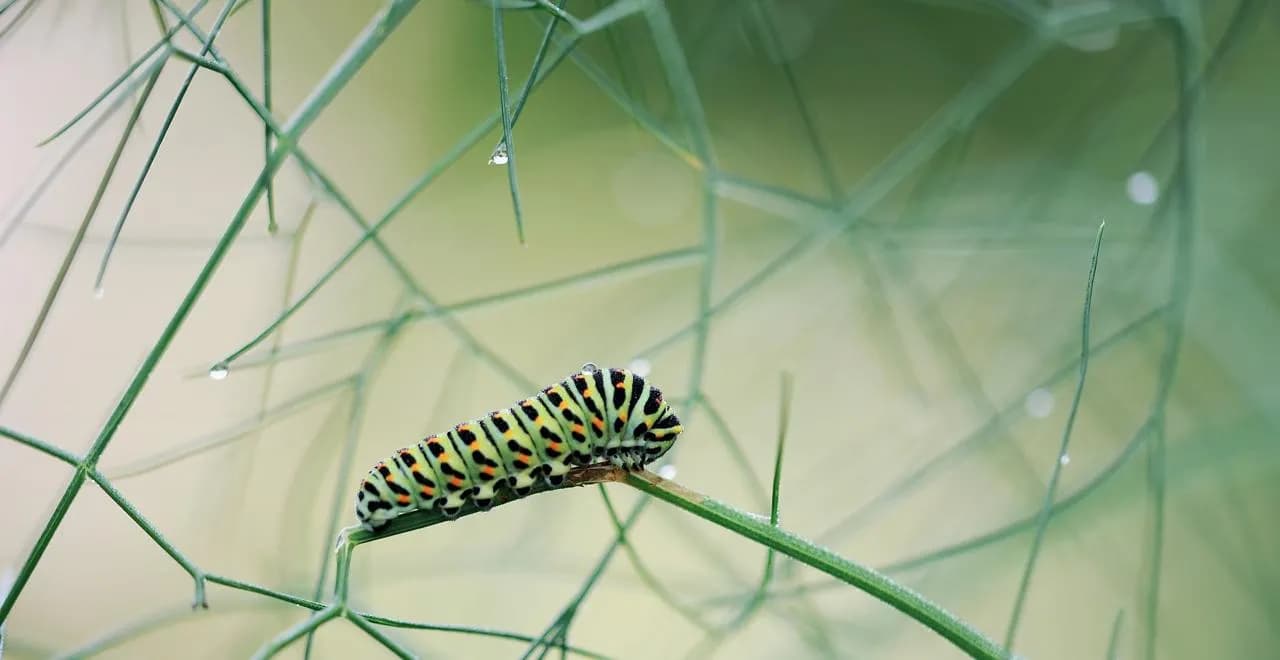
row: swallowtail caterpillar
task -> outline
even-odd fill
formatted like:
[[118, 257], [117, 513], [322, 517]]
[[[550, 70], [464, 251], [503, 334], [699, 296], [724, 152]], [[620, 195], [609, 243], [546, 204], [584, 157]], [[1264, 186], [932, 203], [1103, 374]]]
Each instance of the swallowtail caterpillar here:
[[603, 463], [638, 471], [667, 452], [684, 428], [658, 388], [626, 369], [600, 369], [589, 363], [582, 370], [511, 406], [459, 424], [444, 433], [430, 435], [374, 466], [362, 481], [356, 496], [356, 515], [361, 525], [372, 532], [403, 512], [438, 509], [448, 517], [456, 516], [468, 500], [484, 511], [491, 507], [498, 487], [508, 489], [518, 496], [527, 495], [540, 477], [551, 487], [560, 486], [572, 467]]

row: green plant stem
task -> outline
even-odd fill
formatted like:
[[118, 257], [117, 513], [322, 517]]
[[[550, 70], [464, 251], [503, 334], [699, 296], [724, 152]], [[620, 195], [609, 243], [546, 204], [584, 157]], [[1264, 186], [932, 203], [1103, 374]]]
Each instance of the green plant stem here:
[[4, 437], [55, 458], [74, 467], [82, 461], [81, 457], [59, 447], [41, 440], [6, 427], [0, 426], [0, 437]]
[[[917, 570], [935, 563], [973, 552], [1033, 529], [1040, 517], [1037, 512], [1006, 524], [998, 528], [920, 555], [895, 561], [877, 568], [881, 572], [891, 575]], [[1150, 425], [1144, 425], [1129, 440], [1116, 457], [1086, 484], [1068, 496], [1056, 501], [1053, 506], [1053, 516], [1061, 515], [1087, 499], [1112, 479], [1145, 444], [1152, 433]], [[793, 596], [840, 587], [842, 583], [826, 581], [804, 584], [770, 592], [770, 597]], [[738, 594], [713, 598], [707, 602], [723, 604], [739, 601], [742, 596]]]
[[1106, 29], [1120, 28], [1130, 23], [1145, 22], [1163, 16], [1164, 12], [1155, 11], [1156, 3], [1120, 4], [1104, 0], [1097, 0], [1090, 2], [1082, 2], [1042, 11], [1038, 32], [1048, 38], [1061, 38]]
[[348, 620], [380, 643], [399, 658], [414, 658], [416, 656], [397, 642], [371, 624], [368, 619], [354, 612], [347, 611], [344, 616]]
[[695, 400], [700, 396], [705, 373], [713, 290], [718, 262], [719, 225], [717, 204], [718, 200], [711, 184], [718, 168], [713, 149], [710, 130], [698, 89], [669, 13], [664, 2], [649, 2], [645, 8], [644, 15], [651, 32], [676, 105], [687, 129], [693, 152], [703, 166], [701, 229], [701, 244], [705, 259], [698, 287], [698, 321], [695, 325], [695, 335], [688, 390], [688, 396]]
[[563, 0], [558, 4], [553, 4], [548, 0], [534, 0], [538, 6], [542, 7], [547, 13], [552, 15], [554, 21], [564, 21], [570, 25], [575, 32], [580, 32], [581, 21], [571, 14], [563, 9], [564, 4]]
[[62, 289], [66, 277], [83, 242], [85, 236], [126, 145], [161, 72], [163, 64], [161, 59], [161, 64], [151, 72], [118, 141], [97, 188], [56, 273], [17, 357], [0, 388], [0, 407], [2, 407], [25, 365], [38, 338], [43, 329], [53, 305]]
[[643, 561], [636, 549], [626, 535], [626, 529], [623, 519], [618, 513], [607, 493], [607, 489], [600, 485], [600, 493], [608, 514], [617, 534], [617, 539], [638, 577], [654, 594], [658, 599], [678, 613], [695, 626], [709, 633], [713, 630], [713, 626], [705, 620], [698, 610], [682, 602], [664, 586]]
[[[526, 79], [509, 114], [509, 122], [504, 115], [503, 124], [504, 135], [515, 126], [537, 81], [542, 77], [539, 73], [541, 69], [543, 59], [547, 53], [556, 29], [559, 23], [558, 19], [553, 18], [544, 29], [543, 36], [530, 68], [530, 74]], [[505, 138], [491, 152], [489, 162], [493, 164], [499, 155], [507, 153]], [[561, 50], [561, 57], [575, 46], [577, 41], [573, 40]], [[567, 0], [560, 0], [560, 5], [564, 4]]]
[[651, 357], [690, 334], [701, 333], [713, 317], [723, 312], [785, 267], [802, 261], [801, 256], [819, 245], [853, 227], [906, 177], [941, 148], [955, 132], [969, 125], [977, 115], [1019, 78], [1035, 61], [1045, 45], [1038, 36], [1031, 36], [1010, 49], [980, 77], [955, 96], [905, 143], [863, 179], [848, 197], [848, 201], [837, 213], [838, 221], [824, 224], [814, 229], [700, 314], [697, 319], [636, 354]]
[[[702, 260], [702, 251], [698, 248], [684, 248], [626, 261], [524, 287], [463, 300], [455, 303], [436, 305], [429, 309], [408, 311], [386, 320], [362, 324], [298, 342], [280, 349], [279, 354], [289, 357], [307, 354], [331, 342], [344, 340], [355, 335], [378, 331], [395, 324], [455, 316], [462, 313], [541, 295], [548, 295], [575, 288], [609, 281], [614, 278], [684, 266]], [[218, 364], [250, 366], [269, 363], [274, 358], [270, 353], [262, 358], [241, 361], [241, 357], [263, 341], [300, 306], [301, 298], [259, 335], [225, 357]], [[321, 279], [330, 277], [327, 272]], [[308, 291], [304, 298], [312, 294]]]
[[66, 487], [21, 568], [9, 593], [0, 606], [0, 622], [5, 621], [87, 478], [109, 444], [179, 330], [243, 227], [270, 177], [283, 163], [301, 135], [370, 57], [416, 4], [417, 0], [389, 0], [387, 6], [377, 14], [285, 126], [286, 131], [263, 170], [170, 320], [138, 370]]
[[[638, 58], [632, 58], [636, 61], [630, 61], [624, 56], [619, 37], [620, 30], [612, 26], [604, 30], [604, 36], [619, 84], [626, 97], [639, 106], [646, 105], [643, 96], [643, 88], [637, 85], [632, 79], [633, 74], [631, 66], [635, 64]], [[595, 7], [597, 12], [601, 11], [607, 4], [604, 0], [595, 0]], [[561, 0], [560, 7], [565, 3]]]
[[[793, 387], [791, 374], [783, 373], [781, 380], [781, 388], [779, 420], [771, 494], [769, 524], [775, 528], [779, 527], [779, 513], [781, 478], [784, 452], [789, 424]], [[730, 627], [739, 627], [763, 604], [773, 577], [776, 551], [771, 547], [766, 553], [765, 565], [759, 585], [737, 617], [732, 623]]]
[[[205, 595], [205, 575], [197, 566], [166, 539], [111, 483], [108, 479], [96, 470], [89, 469], [84, 473], [123, 511], [167, 554], [193, 578], [195, 585], [194, 607], [208, 607]], [[54, 457], [77, 469], [77, 473], [85, 469], [84, 459], [58, 447], [31, 436], [0, 426], [0, 437], [5, 437]]]
[[[685, 655], [690, 658], [701, 658], [710, 656], [715, 648], [732, 632], [744, 626], [766, 601], [769, 587], [773, 580], [776, 551], [770, 546], [766, 551], [764, 566], [758, 585], [748, 597], [738, 613], [727, 623], [718, 629], [709, 631], [707, 635]], [[787, 431], [789, 424], [793, 388], [791, 374], [784, 372], [781, 378], [781, 387], [779, 420], [770, 503], [769, 524], [776, 529], [779, 525], [779, 512], [781, 475]]]
[[[272, 111], [273, 105], [272, 93], [271, 28], [271, 0], [259, 0], [260, 6], [260, 16], [262, 51], [263, 93], [262, 100], [264, 108], [269, 115]], [[266, 198], [268, 217], [268, 232], [273, 234], [278, 231], [274, 178], [267, 183]], [[264, 122], [263, 133], [264, 155], [264, 164], [270, 157], [273, 146], [273, 131], [271, 126]]]
[[[520, 660], [527, 660], [539, 647], [549, 650], [551, 641], [559, 641], [562, 655], [567, 647], [568, 628], [582, 604], [593, 589], [607, 567], [620, 544], [616, 537], [598, 560], [579, 590], [551, 624], [544, 630], [543, 634], [527, 648]], [[624, 536], [638, 518], [648, 504], [648, 499], [641, 499], [634, 507], [623, 523], [620, 535]], [[613, 481], [619, 479], [624, 471], [618, 468], [610, 468], [608, 473]]]
[[171, 448], [106, 470], [111, 479], [120, 480], [138, 476], [220, 447], [249, 436], [277, 420], [285, 418], [335, 394], [347, 390], [355, 385], [356, 378], [347, 377], [304, 392], [272, 408], [263, 411], [227, 428], [184, 442], [174, 442]]
[[999, 660], [1005, 657], [1004, 651], [994, 642], [940, 606], [914, 591], [871, 569], [855, 563], [772, 524], [765, 520], [646, 472], [625, 474], [625, 483], [743, 537], [759, 543], [854, 586], [900, 611], [936, 632], [972, 657], [987, 660]]
[[[374, 624], [388, 627], [449, 633], [477, 635], [526, 643], [536, 640], [534, 636], [497, 629], [418, 622], [383, 616], [363, 611], [351, 610], [356, 614]], [[206, 582], [258, 595], [314, 611], [324, 610], [329, 604], [308, 599], [209, 572], [206, 576]], [[606, 657], [574, 646], [570, 647], [571, 651], [584, 657], [602, 659]]]
[[1193, 274], [1197, 195], [1196, 182], [1202, 156], [1197, 134], [1198, 111], [1201, 93], [1197, 69], [1202, 59], [1199, 46], [1202, 42], [1198, 17], [1187, 14], [1196, 11], [1189, 6], [1173, 6], [1162, 2], [1175, 18], [1170, 27], [1178, 86], [1177, 132], [1179, 149], [1175, 178], [1178, 182], [1174, 198], [1178, 213], [1174, 226], [1174, 258], [1170, 280], [1170, 303], [1166, 319], [1166, 343], [1161, 355], [1157, 387], [1149, 422], [1154, 429], [1153, 440], [1149, 448], [1147, 477], [1152, 506], [1152, 520], [1148, 578], [1144, 604], [1145, 616], [1145, 658], [1152, 660], [1157, 656], [1160, 587], [1163, 566], [1166, 484], [1166, 418], [1167, 404], [1173, 389], [1186, 329], [1186, 320]]
[[[183, 608], [150, 615], [125, 625], [64, 653], [45, 655], [55, 660], [81, 660], [103, 653], [129, 641], [188, 619], [194, 616], [191, 610]], [[254, 604], [240, 603], [233, 605], [221, 605], [214, 613], [233, 613], [254, 608], [261, 608], [268, 603], [258, 602]]]
[[[362, 229], [362, 236], [319, 280], [247, 345], [218, 364], [227, 366], [242, 353], [263, 340], [296, 311], [333, 275], [352, 258], [362, 244], [370, 240], [405, 284], [430, 310], [439, 307], [438, 303], [419, 286], [378, 235], [378, 231], [395, 217], [415, 196], [458, 159], [486, 133], [501, 121], [499, 113], [494, 113], [465, 136], [447, 155], [436, 162], [397, 199], [380, 219], [371, 226], [329, 179], [322, 174], [303, 150], [297, 148], [294, 154], [301, 165]], [[442, 314], [446, 326], [460, 341], [514, 383], [523, 387], [533, 387], [514, 368], [482, 345], [464, 327]], [[264, 122], [278, 134], [271, 116], [253, 96], [234, 71], [224, 65], [178, 49], [175, 53], [184, 58], [217, 71], [227, 79]], [[530, 74], [534, 84], [540, 83], [551, 70], [555, 69], [572, 48], [571, 43], [554, 56], [544, 70], [533, 69]], [[200, 38], [203, 33], [193, 23], [185, 22], [193, 34]], [[168, 0], [160, 0], [181, 20], [181, 15]], [[211, 55], [220, 59], [217, 49], [211, 49]], [[535, 60], [541, 62], [541, 51]]]
[[575, 28], [579, 35], [586, 35], [606, 28], [632, 15], [643, 11], [647, 6], [654, 3], [650, 0], [616, 0], [595, 14], [577, 24]]
[[[110, 234], [94, 282], [95, 289], [100, 289], [120, 235], [130, 213], [156, 159], [163, 143], [200, 67], [192, 63], [164, 119], [148, 154]], [[202, 41], [200, 55], [207, 53], [223, 27], [235, 0], [227, 0], [222, 11], [218, 15], [206, 38]]]
[[[575, 65], [594, 85], [640, 126], [671, 152], [695, 170], [705, 170], [706, 165], [684, 145], [665, 129], [663, 122], [633, 101], [626, 91], [622, 89], [584, 52], [575, 50], [568, 55]], [[574, 45], [581, 36], [580, 34], [568, 39], [556, 38], [556, 42], [564, 47]], [[604, 9], [602, 13], [623, 4], [623, 2], [615, 2]]]
[[[368, 400], [368, 393], [373, 376], [384, 362], [398, 333], [400, 326], [392, 326], [384, 335], [375, 347], [369, 352], [353, 385], [351, 407], [347, 422], [346, 436], [337, 464], [336, 475], [350, 474]], [[324, 537], [324, 546], [321, 550], [320, 568], [313, 591], [313, 597], [318, 599], [322, 596], [328, 568], [330, 551], [329, 542], [336, 534], [344, 502], [349, 502], [349, 486], [340, 479], [334, 485], [334, 490], [329, 508], [329, 517]], [[309, 658], [315, 635], [308, 633], [304, 649], [304, 658]], [[397, 305], [403, 304], [403, 299]]]
[[330, 605], [316, 614], [287, 629], [264, 645], [252, 656], [253, 660], [265, 660], [274, 656], [307, 633], [342, 615], [342, 608], [337, 605]]
[[766, 48], [781, 69], [801, 120], [802, 126], [827, 190], [828, 199], [833, 203], [838, 203], [842, 194], [841, 189], [834, 165], [817, 130], [813, 116], [788, 58], [782, 51], [783, 43], [777, 28], [777, 22], [773, 15], [771, 3], [766, 0], [751, 0], [747, 5], [747, 11]]
[[190, 560], [174, 546], [99, 472], [95, 471], [89, 473], [90, 477], [108, 496], [123, 511], [167, 554], [187, 572], [194, 582], [194, 599], [192, 607], [208, 608], [206, 593], [206, 582], [204, 573]]
[[[154, 43], [128, 66], [125, 71], [112, 82], [73, 117], [36, 145], [39, 146], [47, 145], [64, 134], [90, 113], [119, 87], [123, 84], [156, 53], [163, 49], [167, 51], [169, 41], [180, 27], [174, 26], [165, 31], [162, 37]], [[188, 13], [182, 15], [189, 20], [195, 17], [209, 0], [197, 0]], [[127, 97], [133, 87], [129, 87], [122, 93], [122, 97]], [[170, 56], [167, 52], [158, 59], [165, 60]], [[145, 77], [139, 77], [135, 82], [140, 85]], [[157, 66], [158, 62], [151, 66]]]
[[0, 234], [0, 248], [2, 248], [25, 219], [27, 215], [41, 199], [62, 172], [79, 154], [82, 148], [96, 135], [99, 128], [106, 123], [123, 104], [131, 98], [134, 90], [145, 83], [156, 70], [163, 66], [167, 59], [167, 55], [157, 59], [146, 70], [146, 74], [130, 82], [126, 89], [109, 103], [104, 111], [98, 114], [86, 130], [82, 131], [35, 187], [16, 209]]
[[[305, 292], [282, 312], [250, 342], [217, 364], [220, 367], [227, 367], [239, 356], [268, 337], [299, 309], [334, 275], [351, 260], [364, 243], [371, 242], [402, 281], [426, 307], [433, 309], [439, 306], [435, 299], [419, 286], [378, 235], [383, 226], [389, 222], [421, 191], [458, 159], [499, 121], [496, 114], [475, 128], [444, 157], [436, 162], [397, 199], [378, 221], [370, 225], [351, 203], [300, 149], [294, 154], [301, 165], [362, 229], [362, 236]], [[481, 344], [469, 331], [452, 319], [444, 316], [444, 325], [461, 342], [514, 383], [523, 387], [534, 387], [519, 372]], [[254, 107], [263, 121], [271, 125], [274, 121], [261, 107], [230, 68], [184, 52], [178, 52], [180, 56], [197, 61], [224, 74], [245, 100]]]
[[1124, 610], [1120, 609], [1117, 613], [1113, 623], [1107, 647], [1106, 660], [1117, 660], [1118, 656], [1119, 643], [1124, 619]]
[[504, 11], [496, 2], [493, 7], [493, 31], [497, 63], [497, 78], [503, 139], [507, 160], [505, 164], [516, 225], [518, 240], [522, 245], [526, 243], [523, 221], [523, 216], [516, 171], [516, 156], [512, 133], [512, 118], [509, 103], [509, 79], [506, 60], [504, 26]]
[[1052, 514], [1058, 484], [1064, 465], [1063, 461], [1068, 455], [1068, 448], [1072, 432], [1081, 402], [1089, 361], [1092, 298], [1099, 256], [1106, 224], [1102, 222], [1099, 226], [1092, 255], [1086, 288], [1081, 326], [1081, 341], [1078, 378], [1058, 451], [1054, 458], [1051, 476], [1047, 486], [1030, 550], [1019, 585], [1004, 642], [1005, 649], [1012, 650], [1018, 626], [1034, 569]]
[[[1019, 396], [1010, 398], [1010, 403], [993, 415], [980, 427], [937, 456], [929, 460], [909, 474], [885, 489], [871, 501], [837, 522], [816, 537], [820, 543], [828, 543], [867, 524], [910, 490], [924, 484], [931, 475], [942, 473], [946, 466], [953, 465], [992, 439], [1002, 424], [1011, 417], [1022, 414], [1026, 394], [1040, 388], [1049, 388], [1079, 369], [1078, 359], [1058, 368]], [[1145, 313], [1101, 340], [1091, 348], [1090, 355], [1095, 356], [1108, 352], [1162, 318], [1166, 307], [1162, 306]]]
[[[255, 345], [268, 337], [351, 259], [365, 242], [371, 242], [404, 285], [430, 310], [438, 307], [438, 302], [418, 284], [378, 234], [379, 230], [402, 210], [420, 192], [459, 158], [499, 121], [498, 113], [494, 114], [471, 132], [445, 156], [436, 162], [403, 193], [377, 222], [371, 225], [329, 178], [325, 176], [303, 150], [295, 146], [293, 154], [301, 166], [362, 230], [362, 237], [321, 276], [319, 280], [260, 333], [250, 344]], [[445, 315], [443, 323], [456, 338], [512, 382], [524, 388], [535, 387], [513, 367], [483, 345], [462, 325]], [[274, 120], [234, 71], [224, 64], [178, 49], [174, 54], [221, 73], [265, 124], [271, 127], [279, 138], [281, 134]], [[203, 33], [196, 25], [187, 22], [189, 30], [199, 38]], [[181, 16], [168, 0], [160, 0], [177, 16]], [[232, 355], [217, 365], [225, 368], [236, 356]], [[560, 59], [556, 57], [548, 67], [548, 71], [558, 65]], [[211, 56], [220, 58], [216, 49], [210, 49]]]

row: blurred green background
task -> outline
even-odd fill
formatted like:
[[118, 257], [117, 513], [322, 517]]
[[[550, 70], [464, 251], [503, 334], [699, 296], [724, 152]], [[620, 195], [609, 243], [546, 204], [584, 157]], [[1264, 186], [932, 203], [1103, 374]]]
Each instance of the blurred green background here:
[[[321, 115], [300, 144], [341, 195], [373, 224], [409, 190], [422, 189], [285, 323], [211, 379], [209, 368], [262, 332], [362, 237], [340, 200], [290, 159], [275, 179], [276, 233], [260, 202], [98, 465], [157, 530], [204, 570], [310, 598], [331, 561], [334, 529], [354, 522], [349, 499], [367, 466], [420, 436], [504, 405], [589, 363], [643, 368], [678, 403], [687, 431], [669, 458], [680, 483], [745, 509], [767, 514], [783, 372], [796, 383], [782, 482], [781, 524], [918, 589], [997, 640], [1004, 639], [1077, 380], [1083, 295], [1097, 224], [1107, 222], [1093, 299], [1090, 369], [1013, 649], [1024, 658], [1264, 658], [1280, 656], [1280, 462], [1280, 272], [1275, 175], [1280, 143], [1280, 5], [1260, 0], [1132, 2], [742, 0], [651, 3], [569, 1], [574, 17], [620, 16], [556, 58], [575, 30], [562, 22], [512, 140], [527, 244], [518, 242], [507, 168], [486, 163], [501, 134], [492, 11], [486, 3], [447, 0], [419, 5]], [[263, 166], [263, 124], [222, 76], [197, 73], [130, 212], [97, 297], [93, 281], [109, 237], [190, 65], [174, 57], [164, 67], [30, 351], [24, 348], [141, 88], [121, 89], [61, 139], [37, 148], [160, 37], [150, 3], [17, 0], [0, 17], [0, 367], [12, 383], [0, 401], [0, 425], [78, 453], [87, 451]], [[761, 610], [711, 641], [691, 618], [715, 628], [734, 620], [759, 582], [764, 549], [659, 502], [650, 505], [577, 612], [568, 641], [612, 658], [955, 658], [955, 648], [886, 605], [812, 570], [781, 560]], [[92, 483], [77, 498], [5, 624], [5, 658], [51, 657], [106, 638], [101, 657], [245, 657], [308, 613], [287, 604], [210, 584], [209, 611], [189, 612], [191, 579]], [[561, 491], [361, 547], [353, 565], [352, 606], [387, 616], [540, 635], [579, 589], [616, 534], [598, 493]], [[272, 2], [270, 92], [281, 124], [306, 99], [380, 4]], [[21, 567], [73, 469], [8, 440], [0, 441], [0, 587]], [[230, 16], [215, 45], [258, 98], [263, 88], [261, 7], [253, 1]], [[388, 634], [426, 658], [518, 657], [526, 644], [482, 636], [392, 629]], [[551, 13], [512, 2], [503, 22], [513, 100], [527, 77]], [[310, 652], [316, 658], [375, 657], [386, 650], [349, 623], [322, 627]], [[628, 512], [638, 494], [612, 485], [611, 500]], [[194, 20], [208, 31], [223, 3], [210, 2]], [[196, 52], [200, 43], [183, 30], [173, 43]]]

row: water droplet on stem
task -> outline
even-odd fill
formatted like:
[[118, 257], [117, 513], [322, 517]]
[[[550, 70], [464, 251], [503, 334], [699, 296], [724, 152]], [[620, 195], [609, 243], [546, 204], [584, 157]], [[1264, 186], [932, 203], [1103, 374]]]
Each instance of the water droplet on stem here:
[[489, 165], [506, 165], [509, 161], [509, 157], [505, 142], [498, 145], [493, 151], [488, 161]]

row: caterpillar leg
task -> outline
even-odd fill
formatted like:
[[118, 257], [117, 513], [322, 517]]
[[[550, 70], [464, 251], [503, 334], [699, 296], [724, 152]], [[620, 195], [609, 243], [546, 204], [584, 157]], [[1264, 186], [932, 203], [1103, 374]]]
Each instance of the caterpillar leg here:
[[570, 471], [570, 466], [564, 462], [558, 460], [545, 463], [542, 465], [543, 478], [546, 483], [555, 488], [564, 482], [565, 475]]
[[461, 509], [461, 502], [455, 503], [447, 498], [441, 498], [436, 501], [436, 508], [448, 519], [453, 519], [457, 517]]

